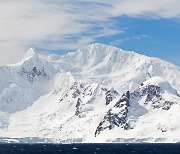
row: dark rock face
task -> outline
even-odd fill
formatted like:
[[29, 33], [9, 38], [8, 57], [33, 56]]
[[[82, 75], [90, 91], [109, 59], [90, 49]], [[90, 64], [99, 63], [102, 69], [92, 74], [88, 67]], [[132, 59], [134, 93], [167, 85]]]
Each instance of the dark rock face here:
[[116, 126], [116, 127], [120, 127], [124, 129], [127, 129], [128, 128], [127, 119], [128, 112], [128, 108], [130, 105], [129, 100], [127, 96], [127, 93], [129, 94], [129, 92], [127, 92], [126, 94], [122, 96], [119, 100], [114, 106], [114, 107], [110, 109], [104, 117], [102, 121], [99, 124], [95, 132], [95, 136], [99, 135], [103, 130], [107, 129], [111, 130], [112, 129]]
[[[170, 108], [173, 104], [173, 102], [168, 101], [164, 99], [162, 95], [162, 91], [161, 87], [154, 85], [149, 85], [143, 86], [143, 83], [138, 89], [132, 92], [128, 91], [122, 95], [122, 96], [116, 104], [107, 112], [102, 121], [101, 121], [96, 129], [95, 134], [95, 136], [99, 135], [103, 130], [107, 129], [111, 130], [112, 129], [116, 126], [116, 127], [120, 127], [126, 130], [127, 129], [129, 128], [128, 116], [128, 110], [132, 103], [134, 103], [145, 97], [145, 100], [144, 105], [151, 104], [152, 108], [160, 108], [164, 110], [169, 110]], [[110, 92], [106, 90], [106, 105], [107, 105], [113, 100], [110, 94], [112, 94]]]
[[77, 97], [81, 94], [80, 90], [76, 89], [72, 94], [72, 98], [76, 98]]
[[81, 97], [90, 96], [92, 96], [93, 92], [90, 86], [86, 86], [85, 88], [85, 85], [81, 83], [75, 82], [70, 89], [71, 90], [73, 91], [72, 96], [72, 98], [76, 98], [81, 95]]
[[77, 98], [81, 93], [82, 88], [80, 86], [79, 88], [79, 83], [77, 82], [73, 82], [75, 83], [71, 86], [70, 90], [72, 90], [73, 91], [72, 96], [72, 98]]
[[147, 85], [147, 86], [141, 89], [140, 92], [141, 90], [141, 95], [144, 96], [146, 95], [146, 98], [145, 102], [148, 102], [153, 100], [153, 98], [156, 98], [157, 100], [161, 100], [162, 98], [161, 94], [160, 96], [161, 90], [162, 89], [158, 86], [152, 85]]
[[[95, 93], [92, 89], [92, 87], [83, 83], [78, 82], [74, 82], [70, 88], [69, 88], [68, 92], [63, 95], [59, 101], [59, 103], [60, 103], [69, 96], [73, 99], [70, 99], [72, 100], [71, 102], [75, 102], [76, 105], [75, 116], [79, 116], [79, 118], [83, 117], [80, 115], [85, 111], [82, 111], [82, 106], [86, 105], [84, 104], [89, 104], [95, 99], [92, 97], [93, 93]], [[87, 98], [87, 102], [83, 102], [82, 99], [87, 96], [90, 96], [88, 101], [88, 99]], [[59, 92], [56, 90], [51, 94], [56, 94]], [[69, 102], [71, 101], [70, 100], [66, 100]]]
[[30, 82], [33, 82], [35, 77], [37, 76], [40, 77], [45, 77], [43, 78], [47, 77], [47, 75], [44, 70], [44, 67], [42, 70], [38, 70], [38, 68], [37, 67], [33, 67], [30, 71], [25, 70], [25, 68], [21, 68], [23, 69], [19, 72], [17, 73], [21, 75], [21, 76], [25, 76]]
[[173, 104], [173, 102], [167, 101], [165, 101], [162, 105], [162, 109], [165, 110], [169, 110]]
[[116, 90], [112, 89], [109, 90], [105, 88], [102, 88], [103, 91], [105, 91], [105, 93], [106, 105], [109, 105], [112, 100], [118, 95], [118, 92]]
[[81, 99], [79, 97], [76, 104], [76, 108], [75, 115], [78, 116], [80, 115], [80, 107], [82, 103]]
[[139, 88], [135, 91], [131, 93], [132, 97], [133, 95], [135, 99], [137, 97], [143, 98], [141, 97], [146, 97], [144, 104], [146, 105], [150, 103], [153, 109], [154, 108], [160, 108], [164, 110], [166, 110], [170, 109], [170, 108], [173, 103], [173, 102], [168, 101], [163, 98], [162, 95], [162, 91], [161, 87], [154, 85], [147, 85]]

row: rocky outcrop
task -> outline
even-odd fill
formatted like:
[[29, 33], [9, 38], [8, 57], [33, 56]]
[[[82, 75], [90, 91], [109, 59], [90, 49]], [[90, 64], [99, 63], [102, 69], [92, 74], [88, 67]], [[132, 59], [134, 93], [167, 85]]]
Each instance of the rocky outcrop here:
[[103, 130], [107, 129], [111, 130], [112, 129], [116, 126], [116, 127], [120, 127], [124, 129], [127, 129], [128, 127], [127, 119], [128, 111], [128, 107], [130, 107], [130, 103], [129, 99], [130, 97], [129, 90], [127, 93], [122, 95], [122, 96], [119, 100], [113, 107], [113, 108], [110, 109], [104, 117], [103, 119], [99, 124], [95, 132], [95, 136], [99, 135]]
[[[139, 88], [132, 92], [128, 91], [122, 95], [122, 96], [116, 104], [111, 108], [108, 111], [101, 122], [99, 124], [95, 132], [95, 136], [99, 135], [101, 132], [107, 129], [111, 130], [112, 129], [115, 127], [120, 127], [124, 129], [128, 129], [129, 124], [128, 119], [128, 110], [132, 103], [136, 103], [140, 101], [144, 101], [144, 105], [150, 105], [153, 109], [156, 108], [164, 110], [169, 110], [173, 104], [173, 102], [171, 101], [166, 100], [163, 96], [163, 90], [160, 86], [156, 85], [149, 84], [147, 85], [141, 84], [141, 85]], [[106, 91], [106, 105], [107, 105], [113, 100], [112, 93], [112, 91], [109, 91], [105, 89]], [[114, 94], [118, 94], [117, 93], [114, 89], [113, 92]]]
[[107, 105], [109, 105], [111, 101], [115, 98], [116, 98], [116, 97], [118, 94], [118, 92], [112, 88], [108, 90], [107, 88], [102, 88], [102, 89], [105, 93], [106, 106]]
[[164, 110], [169, 110], [173, 103], [174, 102], [169, 101], [164, 98], [163, 97], [162, 92], [162, 88], [160, 86], [154, 85], [147, 85], [143, 86], [142, 84], [142, 86], [138, 88], [138, 89], [131, 93], [131, 101], [133, 101], [138, 98], [140, 99], [144, 97], [145, 97], [145, 99], [144, 104], [146, 105], [150, 104], [152, 108], [160, 108]]
[[76, 104], [76, 108], [75, 115], [78, 116], [79, 116], [81, 112], [80, 109], [80, 105], [81, 107], [82, 102], [80, 98], [79, 97]]
[[24, 68], [21, 68], [23, 69], [19, 72], [17, 73], [20, 74], [22, 76], [26, 77], [30, 82], [34, 82], [33, 81], [36, 76], [43, 78], [46, 78], [47, 76], [46, 72], [45, 72], [43, 67], [42, 70], [39, 70], [37, 67], [33, 67], [30, 71], [28, 71]]

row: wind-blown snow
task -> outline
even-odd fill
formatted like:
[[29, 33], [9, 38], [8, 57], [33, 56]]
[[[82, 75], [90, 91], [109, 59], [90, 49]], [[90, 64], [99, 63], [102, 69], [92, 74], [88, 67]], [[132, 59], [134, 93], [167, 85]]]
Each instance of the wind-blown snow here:
[[0, 135], [3, 141], [11, 138], [15, 139], [20, 138], [34, 138], [38, 141], [42, 139], [53, 142], [61, 142], [65, 143], [78, 142], [180, 142], [180, 138], [178, 135], [180, 131], [180, 124], [178, 119], [180, 118], [180, 68], [174, 65], [156, 58], [152, 58], [129, 51], [124, 51], [114, 47], [96, 43], [82, 48], [75, 52], [68, 53], [67, 55], [59, 56], [51, 55], [47, 57], [43, 57], [39, 55], [31, 48], [20, 63], [12, 65], [0, 67]]

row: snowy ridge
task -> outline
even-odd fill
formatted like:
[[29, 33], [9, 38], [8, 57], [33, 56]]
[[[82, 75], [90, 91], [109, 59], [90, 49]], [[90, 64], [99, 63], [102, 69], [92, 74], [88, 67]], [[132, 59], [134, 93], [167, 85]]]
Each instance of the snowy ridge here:
[[153, 58], [138, 54], [134, 52], [128, 51], [124, 51], [115, 47], [105, 45], [96, 43], [95, 44], [89, 45], [83, 48], [82, 48], [75, 52], [69, 53], [67, 55], [61, 56], [55, 60], [50, 58], [49, 61], [50, 61], [57, 65], [62, 69], [66, 71], [70, 71], [77, 80], [86, 78], [86, 81], [92, 82], [97, 82], [103, 85], [106, 85], [120, 90], [121, 91], [132, 90], [138, 87], [141, 83], [154, 76], [160, 76], [166, 80], [174, 87], [180, 92], [180, 81], [178, 80], [179, 76], [180, 68], [174, 65], [161, 60], [157, 58]]
[[18, 64], [0, 67], [0, 134], [2, 142], [9, 141], [15, 139], [15, 142], [56, 142], [68, 143], [75, 142], [180, 142], [180, 139], [177, 134], [180, 130], [180, 125], [179, 121], [180, 115], [180, 68], [174, 65], [156, 58], [153, 58], [138, 54], [134, 52], [126, 51], [110, 46], [96, 43], [82, 48], [77, 51], [61, 56], [53, 56], [43, 57], [35, 52], [34, 49], [30, 49], [23, 60]]
[[38, 58], [38, 55], [36, 53], [34, 48], [30, 48], [25, 54], [23, 59], [21, 60], [23, 61], [21, 62], [26, 61], [31, 58], [35, 57]]

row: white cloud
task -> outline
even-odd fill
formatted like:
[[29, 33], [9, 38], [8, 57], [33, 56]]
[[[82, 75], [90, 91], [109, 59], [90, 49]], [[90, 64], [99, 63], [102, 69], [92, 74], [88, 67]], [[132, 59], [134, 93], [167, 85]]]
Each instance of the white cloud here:
[[24, 50], [25, 52], [28, 48], [24, 46], [21, 44], [18, 43], [20, 42], [13, 42], [7, 41], [9, 42], [0, 42], [0, 65], [6, 64], [10, 64], [15, 63], [20, 59], [21, 59], [24, 53]]
[[111, 17], [125, 16], [123, 15], [134, 17], [161, 18], [179, 18], [180, 14], [180, 0], [102, 0], [32, 0], [0, 0], [0, 65], [8, 63], [12, 63], [18, 60], [26, 49], [31, 46], [34, 46], [51, 50], [64, 49], [69, 49], [67, 50], [75, 49], [95, 41], [99, 37], [113, 35], [123, 32], [120, 28], [116, 26], [116, 21]]
[[[23, 50], [31, 46], [36, 46], [40, 48], [46, 47], [49, 49], [74, 49], [79, 47], [85, 44], [93, 42], [96, 37], [117, 34], [118, 32], [117, 30], [109, 31], [104, 30], [109, 28], [106, 26], [107, 20], [103, 12], [97, 9], [102, 7], [94, 3], [90, 3], [78, 1], [62, 0], [57, 1], [55, 0], [31, 0], [27, 1], [23, 0], [1, 0], [0, 3], [0, 65], [16, 61], [22, 56]], [[95, 31], [91, 30], [95, 27], [96, 29]], [[10, 55], [14, 55], [11, 59]]]
[[109, 14], [111, 14], [111, 16], [123, 16], [123, 15], [132, 17], [136, 17], [155, 18], [179, 18], [180, 16], [180, 11], [179, 7], [180, 5], [180, 1], [178, 0], [112, 0], [111, 2], [107, 2], [105, 3], [111, 5], [111, 9], [108, 10]]
[[148, 39], [151, 39], [151, 37], [146, 35], [138, 35], [140, 36], [135, 36], [127, 37], [120, 39], [114, 41], [109, 43], [111, 45], [118, 46], [118, 45], [123, 43], [127, 41], [134, 40]]

